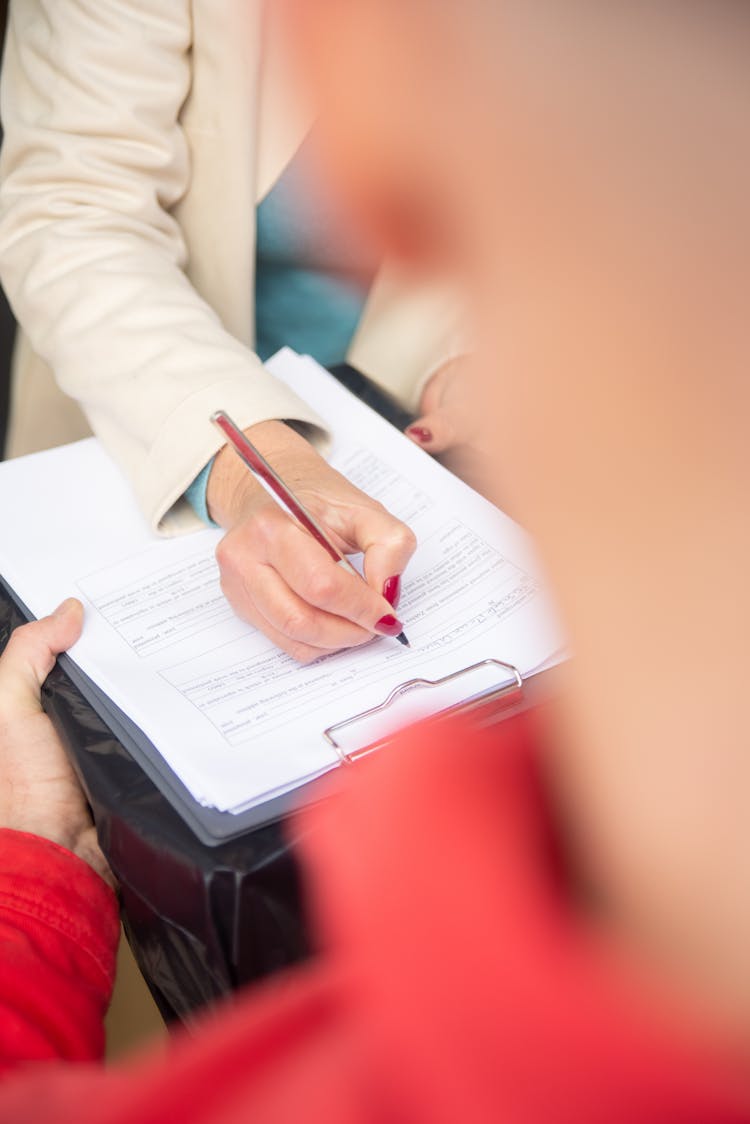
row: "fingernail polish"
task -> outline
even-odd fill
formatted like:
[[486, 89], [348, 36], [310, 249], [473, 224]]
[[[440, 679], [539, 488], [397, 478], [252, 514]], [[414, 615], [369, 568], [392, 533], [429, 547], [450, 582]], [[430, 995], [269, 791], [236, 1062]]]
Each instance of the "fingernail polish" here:
[[374, 624], [375, 631], [384, 635], [391, 637], [397, 637], [403, 631], [403, 627], [400, 621], [393, 615], [386, 615]]
[[383, 588], [383, 595], [392, 607], [396, 608], [400, 599], [401, 587], [401, 580], [399, 575], [388, 578], [385, 582]]
[[409, 426], [406, 432], [416, 438], [419, 442], [424, 444], [429, 443], [433, 440], [433, 436], [430, 430], [424, 427], [418, 426]]

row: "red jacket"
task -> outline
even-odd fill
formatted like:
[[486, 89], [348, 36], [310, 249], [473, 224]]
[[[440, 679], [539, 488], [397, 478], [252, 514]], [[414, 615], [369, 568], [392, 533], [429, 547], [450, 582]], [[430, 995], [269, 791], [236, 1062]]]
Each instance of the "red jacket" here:
[[730, 1062], [651, 1000], [634, 969], [615, 961], [572, 909], [535, 773], [527, 720], [514, 720], [487, 736], [456, 729], [440, 746], [430, 728], [356, 769], [344, 791], [306, 814], [313, 822], [304, 851], [320, 952], [307, 964], [231, 1003], [219, 1018], [209, 1015], [199, 1031], [108, 1071], [101, 1067], [102, 1019], [111, 988], [117, 933], [115, 897], [87, 866], [60, 848], [32, 836], [0, 832], [0, 1062], [0, 1121], [4, 1124], [209, 1124], [343, 1123], [474, 1124], [481, 1122], [608, 1124], [726, 1124], [750, 1120], [750, 1100]]

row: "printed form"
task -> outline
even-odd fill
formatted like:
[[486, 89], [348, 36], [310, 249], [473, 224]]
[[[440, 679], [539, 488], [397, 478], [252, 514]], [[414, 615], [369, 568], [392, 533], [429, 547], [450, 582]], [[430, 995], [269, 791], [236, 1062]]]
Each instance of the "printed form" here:
[[[396, 686], [415, 677], [435, 679], [487, 658], [500, 659], [528, 674], [552, 659], [564, 644], [524, 531], [378, 417], [311, 360], [285, 350], [272, 360], [269, 368], [315, 405], [334, 436], [330, 460], [343, 474], [413, 528], [419, 547], [405, 574], [399, 611], [412, 647], [408, 649], [385, 637], [301, 667], [233, 613], [221, 592], [214, 552], [222, 532], [208, 529], [176, 539], [156, 539], [145, 524], [120, 473], [94, 439], [7, 463], [0, 470], [0, 499], [6, 530], [0, 550], [0, 572], [33, 612], [40, 616], [68, 595], [80, 596], [86, 608], [85, 632], [71, 654], [83, 671], [137, 724], [200, 803], [226, 811], [238, 811], [262, 802], [334, 767], [340, 759], [322, 735], [326, 728], [381, 703]], [[337, 432], [357, 435], [355, 441], [337, 438]]]

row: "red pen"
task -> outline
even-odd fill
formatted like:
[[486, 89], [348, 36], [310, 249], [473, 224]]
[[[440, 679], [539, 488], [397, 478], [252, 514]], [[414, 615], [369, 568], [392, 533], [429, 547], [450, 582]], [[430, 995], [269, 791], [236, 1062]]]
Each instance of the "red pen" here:
[[[243, 432], [224, 411], [219, 410], [212, 414], [210, 420], [220, 431], [245, 464], [268, 488], [279, 504], [290, 513], [327, 552], [334, 562], [341, 565], [360, 580], [364, 580], [345, 555], [341, 553], [312, 514], [307, 509]], [[403, 631], [395, 637], [403, 645], [409, 647], [409, 641]]]

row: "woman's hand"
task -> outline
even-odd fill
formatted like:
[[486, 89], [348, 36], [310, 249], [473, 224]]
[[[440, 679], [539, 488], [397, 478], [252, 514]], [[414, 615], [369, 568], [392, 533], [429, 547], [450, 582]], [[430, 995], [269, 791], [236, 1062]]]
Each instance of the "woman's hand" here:
[[406, 435], [416, 444], [439, 459], [444, 465], [476, 490], [507, 509], [509, 501], [500, 495], [494, 482], [496, 475], [492, 470], [491, 454], [495, 435], [485, 416], [469, 405], [485, 398], [482, 389], [471, 385], [473, 370], [469, 359], [465, 357], [447, 362], [430, 378], [423, 391], [420, 403], [420, 417], [406, 429]]
[[209, 478], [207, 498], [211, 517], [228, 531], [216, 550], [224, 593], [237, 614], [254, 625], [282, 649], [303, 663], [333, 651], [366, 643], [375, 633], [395, 637], [403, 629], [393, 613], [398, 601], [400, 577], [417, 545], [409, 528], [331, 468], [306, 440], [282, 422], [269, 421], [250, 427], [248, 436], [328, 533], [342, 553], [363, 553], [366, 583], [334, 563], [325, 550], [271, 499], [229, 446], [218, 454]]
[[0, 827], [31, 833], [53, 841], [75, 853], [111, 884], [113, 879], [97, 843], [96, 834], [87, 803], [64, 749], [41, 706], [40, 695], [42, 684], [54, 665], [57, 655], [75, 643], [81, 632], [83, 612], [80, 602], [72, 599], [63, 603], [53, 615], [17, 629], [12, 635], [0, 659]]
[[458, 358], [446, 363], [435, 372], [424, 387], [420, 402], [420, 415], [406, 431], [407, 436], [431, 454], [442, 454], [457, 447], [469, 445], [476, 434], [477, 411], [468, 410], [470, 398], [467, 388], [467, 364], [465, 359]]

